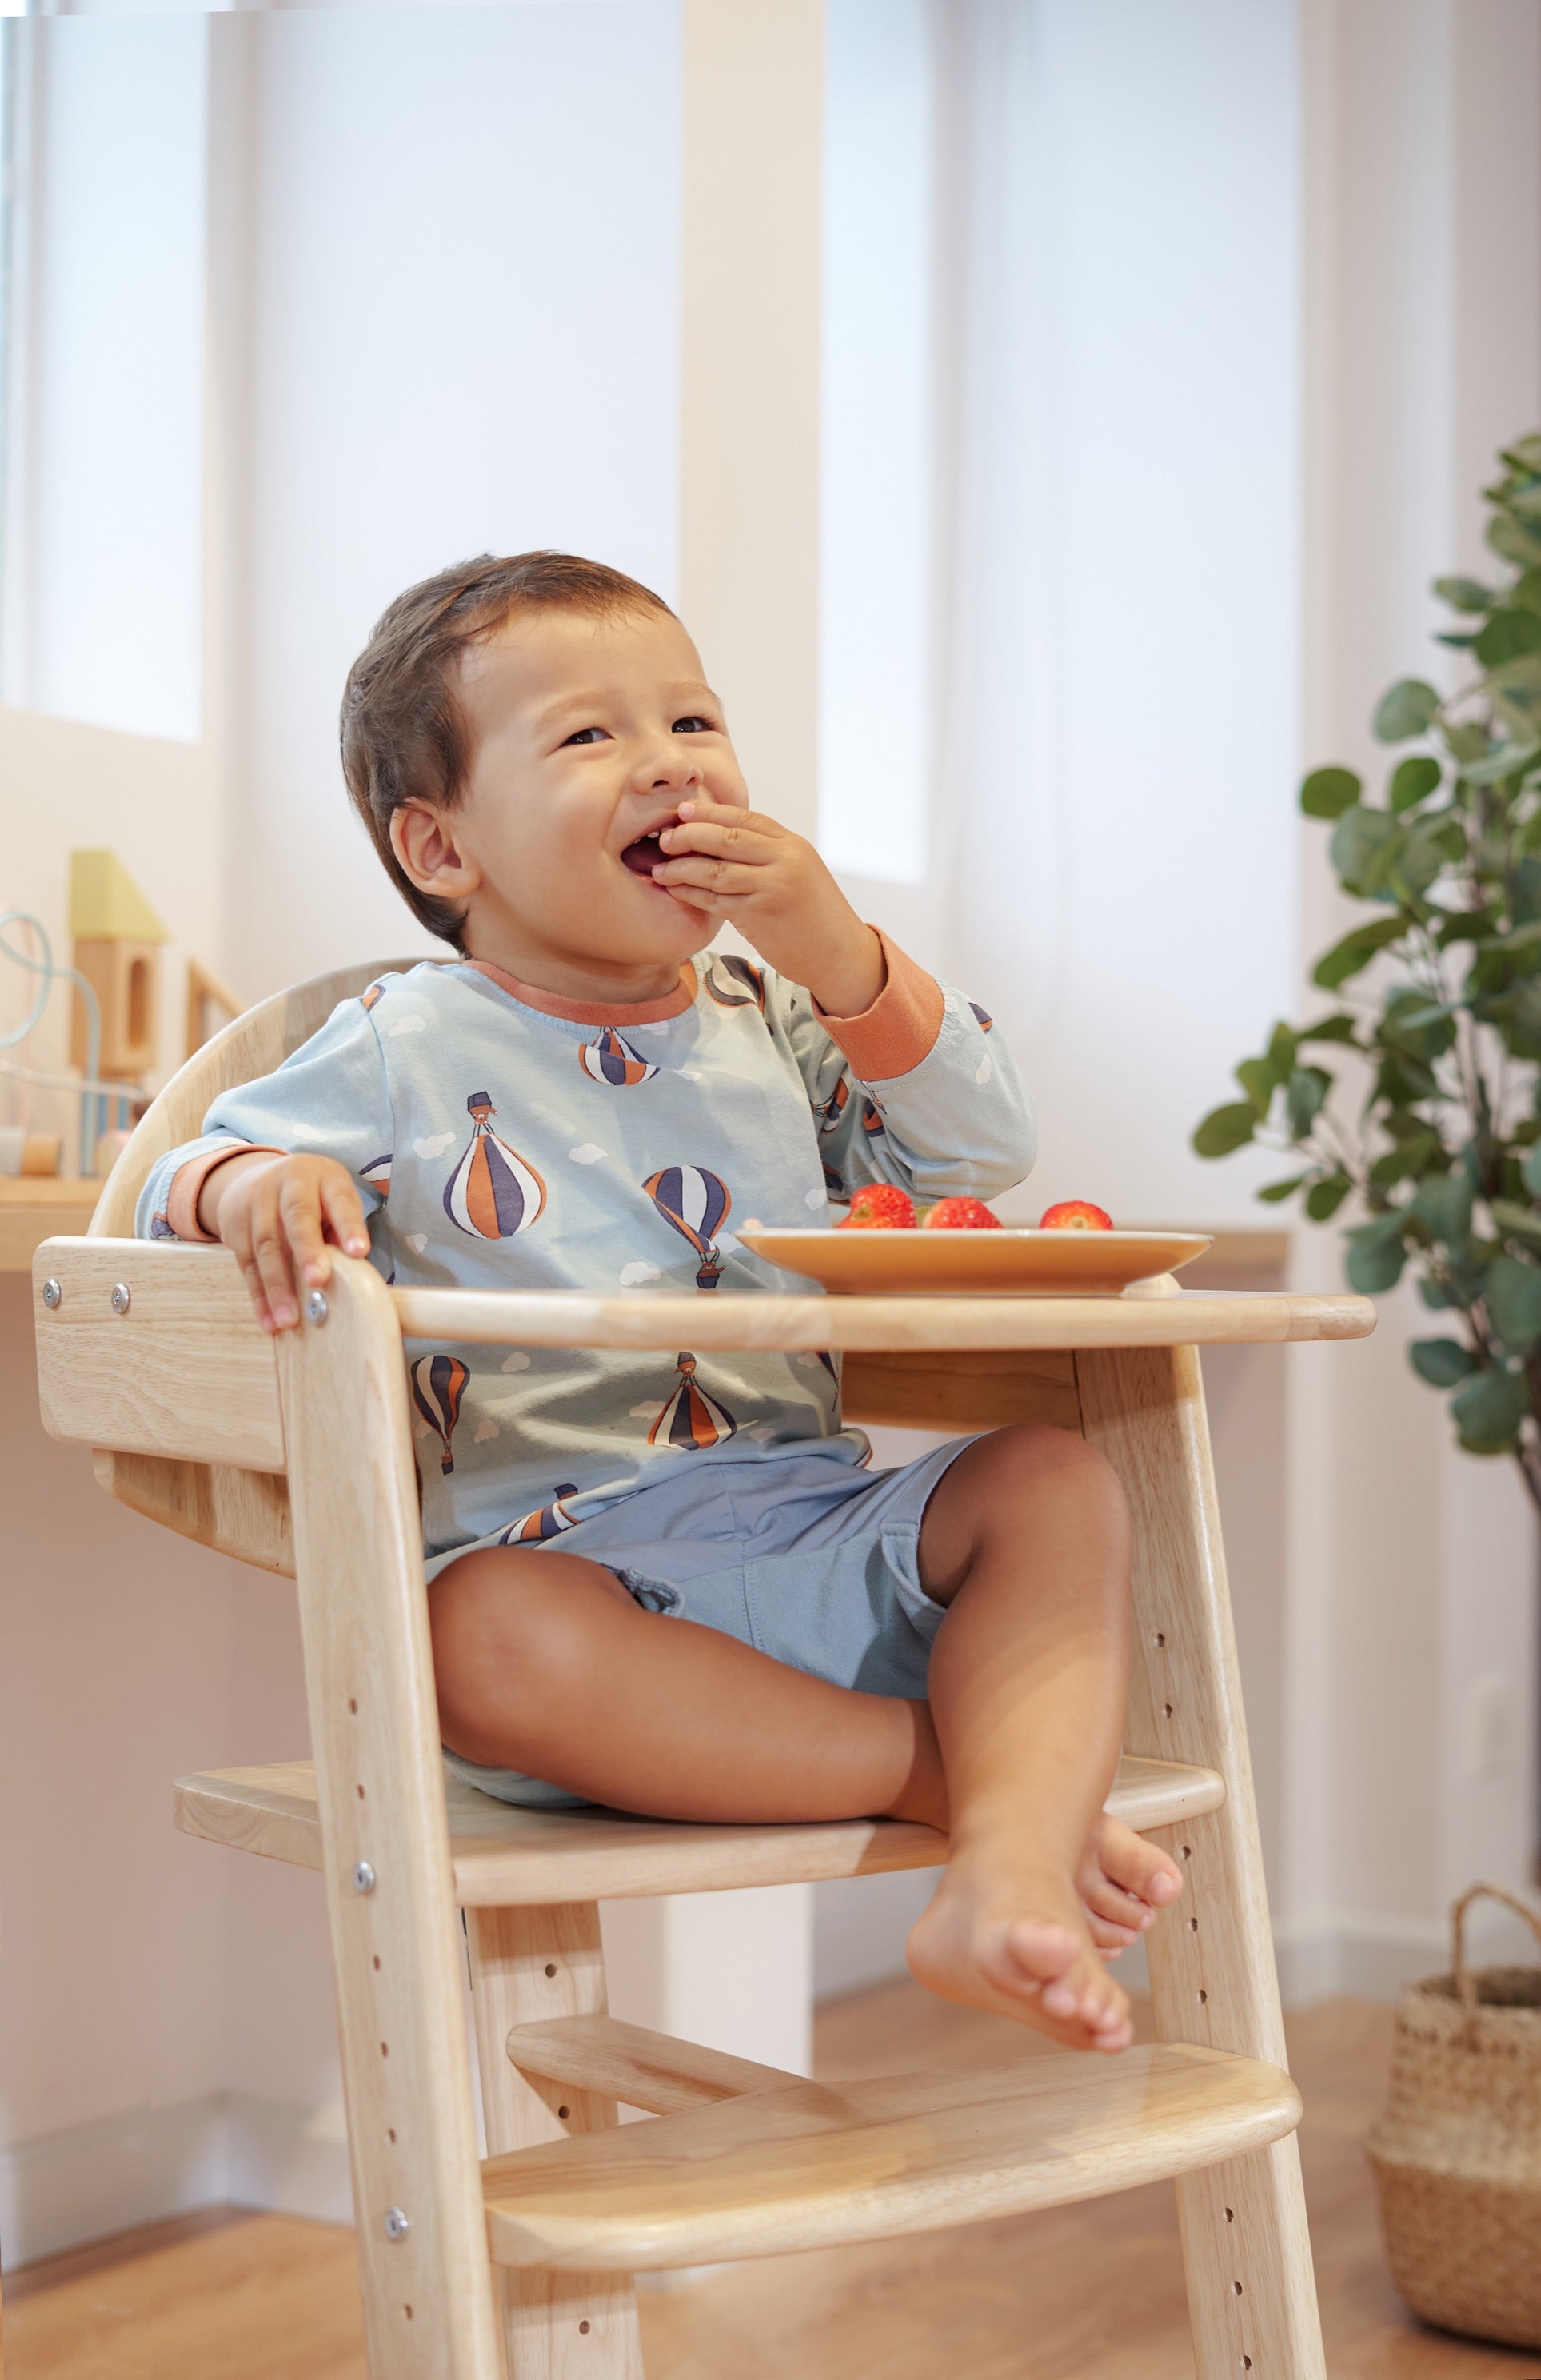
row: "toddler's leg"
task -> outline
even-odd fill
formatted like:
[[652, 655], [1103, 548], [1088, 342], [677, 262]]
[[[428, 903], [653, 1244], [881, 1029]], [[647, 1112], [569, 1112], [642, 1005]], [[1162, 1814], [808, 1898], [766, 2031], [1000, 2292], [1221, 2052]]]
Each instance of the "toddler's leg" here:
[[498, 1548], [469, 1554], [446, 1569], [431, 1588], [430, 1604], [442, 1731], [450, 1749], [486, 1766], [515, 1767], [609, 1805], [668, 1818], [786, 1822], [889, 1815], [946, 1827], [946, 1799], [928, 1705], [843, 1689], [784, 1665], [711, 1628], [641, 1610], [611, 1572], [576, 1554]]
[[978, 1439], [956, 1459], [933, 1491], [920, 1535], [920, 1571], [928, 1592], [949, 1607], [932, 1654], [928, 1688], [951, 1806], [952, 1855], [940, 1888], [910, 1936], [911, 1968], [935, 1992], [1033, 2022], [1070, 2046], [1121, 2049], [1130, 2038], [1128, 2005], [1097, 1954], [1080, 1894], [1099, 1904], [1088, 1867], [1151, 1908], [1175, 1900], [1182, 1882], [1174, 1863], [1100, 1816], [1118, 1761], [1126, 1699], [1129, 1612], [1129, 1530], [1121, 1489], [1105, 1460], [1076, 1436], [1028, 1426]]

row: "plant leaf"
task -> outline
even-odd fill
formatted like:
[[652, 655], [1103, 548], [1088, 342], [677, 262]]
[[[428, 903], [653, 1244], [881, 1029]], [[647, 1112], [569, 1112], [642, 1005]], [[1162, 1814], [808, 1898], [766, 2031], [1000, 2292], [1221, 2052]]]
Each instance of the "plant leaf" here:
[[1373, 1294], [1395, 1287], [1404, 1268], [1407, 1252], [1401, 1234], [1403, 1219], [1400, 1210], [1350, 1230], [1346, 1269], [1350, 1286], [1362, 1293]]
[[[1382, 698], [1374, 715], [1373, 731], [1377, 740], [1389, 744], [1405, 741], [1426, 733], [1438, 711], [1439, 698], [1436, 689], [1423, 681], [1406, 678], [1394, 685]], [[1541, 550], [1532, 559], [1541, 560]]]
[[1453, 609], [1468, 614], [1478, 614], [1487, 611], [1494, 599], [1489, 590], [1479, 582], [1462, 575], [1438, 577], [1433, 583], [1434, 591]]
[[1505, 608], [1491, 611], [1474, 643], [1475, 657], [1485, 669], [1493, 669], [1518, 657], [1541, 650], [1541, 618], [1530, 611]]
[[1241, 1062], [1233, 1070], [1237, 1079], [1248, 1096], [1259, 1123], [1267, 1119], [1277, 1085], [1274, 1071], [1266, 1059], [1252, 1058]]
[[1541, 1199], [1541, 1140], [1537, 1140], [1527, 1151], [1521, 1164], [1521, 1175], [1525, 1187], [1534, 1196]]
[[1476, 1370], [1475, 1359], [1467, 1348], [1450, 1338], [1435, 1338], [1409, 1342], [1408, 1354], [1414, 1368], [1424, 1380], [1439, 1389], [1449, 1389]]
[[1312, 1042], [1356, 1044], [1357, 1020], [1348, 1012], [1337, 1012], [1300, 1030], [1296, 1038], [1297, 1048]]
[[[1431, 795], [1443, 782], [1440, 763], [1430, 756], [1417, 755], [1409, 757], [1399, 764], [1391, 778], [1389, 796], [1391, 811], [1399, 814], [1416, 807]], [[1541, 618], [1535, 624], [1541, 630]]]
[[1260, 1201], [1276, 1204], [1280, 1203], [1298, 1190], [1309, 1177], [1304, 1173], [1260, 1187], [1255, 1195]]
[[1231, 1153], [1254, 1139], [1257, 1115], [1252, 1101], [1219, 1106], [1203, 1119], [1192, 1135], [1192, 1145], [1196, 1154], [1207, 1158], [1218, 1158]]
[[1353, 771], [1339, 766], [1327, 766], [1310, 772], [1300, 786], [1300, 808], [1307, 816], [1323, 819], [1335, 819], [1357, 802], [1362, 789], [1362, 780]]
[[1295, 1068], [1286, 1087], [1290, 1123], [1292, 1135], [1298, 1140], [1307, 1135], [1331, 1086], [1332, 1078], [1318, 1067]]
[[1346, 1173], [1339, 1172], [1315, 1183], [1307, 1194], [1304, 1209], [1311, 1220], [1327, 1221], [1336, 1213], [1353, 1188], [1353, 1182]]
[[1523, 1360], [1541, 1340], [1541, 1267], [1501, 1253], [1487, 1266], [1483, 1293], [1490, 1319], [1510, 1355]]
[[1393, 846], [1401, 844], [1401, 830], [1388, 812], [1356, 805], [1343, 813], [1335, 826], [1329, 844], [1329, 858], [1345, 890], [1367, 898], [1384, 882]]
[[1413, 1198], [1413, 1208], [1436, 1239], [1456, 1252], [1464, 1247], [1470, 1234], [1474, 1195], [1471, 1180], [1463, 1172], [1431, 1176], [1421, 1182]]
[[1468, 1451], [1484, 1453], [1507, 1452], [1514, 1443], [1529, 1404], [1524, 1380], [1510, 1371], [1485, 1370], [1474, 1375], [1457, 1387], [1450, 1404], [1462, 1446]]
[[1314, 968], [1312, 980], [1321, 989], [1334, 990], [1362, 970], [1376, 954], [1401, 938], [1409, 929], [1401, 918], [1385, 918], [1354, 929], [1329, 950]]

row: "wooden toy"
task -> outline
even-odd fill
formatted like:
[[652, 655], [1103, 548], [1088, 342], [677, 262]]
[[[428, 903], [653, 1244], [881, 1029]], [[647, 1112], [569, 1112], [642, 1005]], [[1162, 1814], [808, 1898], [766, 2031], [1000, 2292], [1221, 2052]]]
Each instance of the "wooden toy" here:
[[[322, 1871], [330, 1911], [370, 2372], [380, 2380], [641, 2380], [633, 2274], [943, 2227], [1175, 2178], [1199, 2380], [1325, 2380], [1323, 2358], [1251, 1783], [1196, 1348], [1206, 1343], [1363, 1337], [1375, 1320], [1363, 1298], [1183, 1293], [1170, 1278], [1122, 1295], [600, 1296], [391, 1290], [365, 1262], [342, 1261], [298, 1332], [264, 1337], [229, 1254], [127, 1239], [136, 1194], [153, 1158], [190, 1135], [217, 1089], [268, 1072], [382, 968], [347, 970], [264, 1003], [211, 1042], [152, 1104], [107, 1185], [89, 1239], [47, 1242], [34, 1267], [40, 1388], [49, 1430], [98, 1448], [98, 1475], [118, 1499], [184, 1534], [297, 1580], [315, 1761], [186, 1778], [176, 1790], [185, 1831]], [[949, 2070], [825, 2087], [608, 2018], [598, 1900], [936, 1865], [946, 1843], [920, 1825], [708, 1826], [511, 1808], [445, 1781], [437, 1726], [402, 1336], [530, 1345], [842, 1349], [850, 1418], [969, 1429], [1035, 1417], [1084, 1432], [1119, 1471], [1135, 1517], [1135, 1664], [1124, 1759], [1109, 1805], [1183, 1860], [1188, 1889], [1147, 1938], [1159, 2043], [1111, 2059], [1046, 2055], [993, 2073]], [[490, 2157], [478, 2163], [462, 1976], [467, 1946]], [[616, 2100], [653, 2112], [655, 2121], [617, 2127]]]
[[[70, 917], [74, 967], [94, 990], [100, 1009], [101, 1041], [95, 1072], [106, 1081], [137, 1083], [154, 1065], [158, 1052], [159, 995], [159, 946], [168, 939], [166, 930], [110, 849], [75, 851], [70, 856]], [[88, 1069], [88, 1022], [84, 1002], [76, 995], [70, 1061], [82, 1070]]]

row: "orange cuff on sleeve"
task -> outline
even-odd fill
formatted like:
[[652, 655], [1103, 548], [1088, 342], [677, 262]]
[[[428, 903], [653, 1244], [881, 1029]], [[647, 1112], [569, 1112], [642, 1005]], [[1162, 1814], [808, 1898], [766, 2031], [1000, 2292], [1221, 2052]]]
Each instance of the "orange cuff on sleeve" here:
[[944, 996], [938, 983], [879, 929], [875, 929], [881, 943], [886, 968], [886, 983], [868, 1011], [854, 1018], [835, 1018], [819, 1010], [820, 1018], [858, 1079], [867, 1082], [885, 1081], [909, 1073], [928, 1056], [939, 1038], [945, 1011]]
[[236, 1144], [224, 1148], [207, 1152], [184, 1163], [174, 1175], [166, 1205], [166, 1222], [178, 1240], [207, 1245], [214, 1244], [213, 1236], [203, 1230], [198, 1220], [198, 1204], [203, 1184], [212, 1172], [234, 1157], [250, 1153], [285, 1154], [256, 1144]]

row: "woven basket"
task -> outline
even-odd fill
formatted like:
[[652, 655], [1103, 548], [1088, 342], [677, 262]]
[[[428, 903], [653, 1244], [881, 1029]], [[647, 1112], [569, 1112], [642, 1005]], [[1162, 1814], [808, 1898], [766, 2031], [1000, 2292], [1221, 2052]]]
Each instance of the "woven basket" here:
[[1541, 2349], [1541, 1967], [1466, 1968], [1463, 1928], [1470, 1903], [1483, 1895], [1499, 1900], [1526, 1921], [1541, 1947], [1541, 1918], [1499, 1887], [1478, 1883], [1452, 1910], [1452, 1972], [1409, 1985], [1399, 1998], [1388, 2104], [1366, 2145], [1378, 2185], [1389, 2263], [1397, 2287], [1414, 2313], [1444, 2328], [1523, 2348]]

